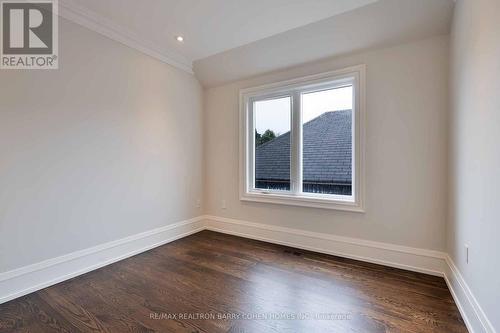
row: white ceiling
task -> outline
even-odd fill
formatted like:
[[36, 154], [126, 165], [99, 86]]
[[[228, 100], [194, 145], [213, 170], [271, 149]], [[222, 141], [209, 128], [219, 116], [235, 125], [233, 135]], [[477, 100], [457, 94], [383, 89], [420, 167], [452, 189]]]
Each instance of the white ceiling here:
[[383, 47], [449, 33], [452, 19], [454, 0], [379, 0], [378, 2], [304, 26], [241, 46], [194, 62], [194, 70], [197, 77], [204, 86], [213, 86], [236, 80], [309, 62], [372, 48]]
[[[100, 22], [154, 45], [157, 50], [166, 50], [180, 61], [190, 62], [274, 35], [295, 28], [372, 3], [378, 0], [146, 0], [60, 0], [61, 6], [71, 8], [95, 18]], [[183, 35], [185, 43], [180, 43], [175, 40], [176, 35]]]
[[[314, 60], [346, 53], [361, 49], [439, 34], [448, 33], [454, 1], [450, 0], [140, 0], [59, 0], [59, 12], [61, 16], [188, 72], [193, 72], [193, 62], [197, 77], [205, 85], [213, 85]], [[174, 39], [181, 34], [186, 40], [181, 44]]]

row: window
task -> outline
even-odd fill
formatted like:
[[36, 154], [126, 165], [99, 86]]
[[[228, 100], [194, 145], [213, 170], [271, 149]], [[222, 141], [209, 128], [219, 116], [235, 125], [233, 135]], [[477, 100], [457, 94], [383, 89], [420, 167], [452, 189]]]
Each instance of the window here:
[[240, 146], [240, 187], [241, 200], [356, 211], [363, 211], [364, 85], [364, 65], [346, 69], [243, 90], [240, 93]]
[[255, 101], [253, 105], [255, 124], [255, 135], [254, 146], [255, 156], [255, 189], [280, 190], [290, 191], [290, 150], [291, 110], [292, 102], [290, 96], [271, 99]]

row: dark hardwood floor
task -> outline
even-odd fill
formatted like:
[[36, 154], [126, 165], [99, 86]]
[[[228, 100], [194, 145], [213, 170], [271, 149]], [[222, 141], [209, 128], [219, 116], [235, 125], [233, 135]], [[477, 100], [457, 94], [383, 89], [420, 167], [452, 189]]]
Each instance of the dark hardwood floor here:
[[0, 310], [0, 332], [250, 332], [467, 332], [457, 308], [442, 278], [331, 256], [314, 253], [207, 231], [199, 233], [1, 305]]

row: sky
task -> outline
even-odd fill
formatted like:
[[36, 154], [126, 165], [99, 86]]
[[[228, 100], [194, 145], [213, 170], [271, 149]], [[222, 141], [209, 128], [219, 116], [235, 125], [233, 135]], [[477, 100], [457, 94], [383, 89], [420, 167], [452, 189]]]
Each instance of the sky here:
[[[326, 112], [339, 110], [352, 109], [352, 86], [345, 87], [304, 94], [302, 96], [302, 115], [303, 123], [307, 122]], [[257, 132], [262, 134], [265, 130], [270, 129], [274, 131], [277, 135], [290, 131], [291, 113], [290, 105], [291, 101], [290, 96], [282, 98], [255, 102], [254, 106]]]

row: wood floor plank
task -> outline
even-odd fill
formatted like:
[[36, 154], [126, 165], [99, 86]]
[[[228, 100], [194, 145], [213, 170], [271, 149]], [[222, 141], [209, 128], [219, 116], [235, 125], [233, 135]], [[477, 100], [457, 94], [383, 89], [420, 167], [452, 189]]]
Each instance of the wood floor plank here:
[[39, 294], [35, 293], [17, 299], [16, 302], [9, 302], [4, 310], [0, 312], [0, 332], [41, 332], [45, 331], [64, 332], [76, 332], [79, 330], [69, 322], [41, 298]]
[[[370, 295], [360, 294], [351, 288], [335, 288], [336, 281], [324, 281], [320, 280], [315, 277], [279, 269], [265, 264], [260, 264], [253, 269], [259, 273], [252, 276], [258, 276], [258, 279], [251, 281], [254, 285], [265, 283], [271, 291], [268, 296], [271, 298], [275, 297], [279, 298], [280, 293], [286, 292], [286, 290], [281, 290], [282, 285], [279, 281], [286, 281], [286, 287], [306, 293], [314, 304], [320, 307], [326, 307], [333, 308], [339, 311], [347, 311], [348, 307], [341, 308], [344, 303], [352, 305], [354, 298], [360, 303], [358, 306], [376, 310], [379, 306], [383, 313], [370, 313], [372, 317], [382, 319], [382, 315], [392, 315], [394, 326], [398, 327], [402, 324], [400, 319], [403, 308], [408, 308], [407, 299], [398, 302], [397, 299], [401, 296], [398, 291], [390, 289], [384, 289], [380, 291], [388, 295], [377, 297], [376, 290], [370, 290]], [[212, 256], [212, 252], [200, 252], [191, 254], [197, 258], [197, 263], [203, 267], [219, 269], [229, 265], [223, 261], [224, 257], [219, 255]], [[432, 323], [436, 324], [432, 317], [433, 312], [426, 309], [421, 309], [418, 307], [411, 308], [414, 320], [423, 321], [427, 324]], [[374, 298], [377, 298], [379, 304], [370, 304], [369, 301]], [[251, 284], [244, 289], [250, 290], [253, 288]], [[170, 251], [169, 256], [175, 255], [174, 251]]]
[[67, 281], [0, 305], [0, 332], [141, 332], [220, 333], [226, 332], [249, 333], [270, 332], [407, 332], [416, 333], [439, 332], [468, 332], [443, 278], [281, 246], [208, 231], [203, 231]]

